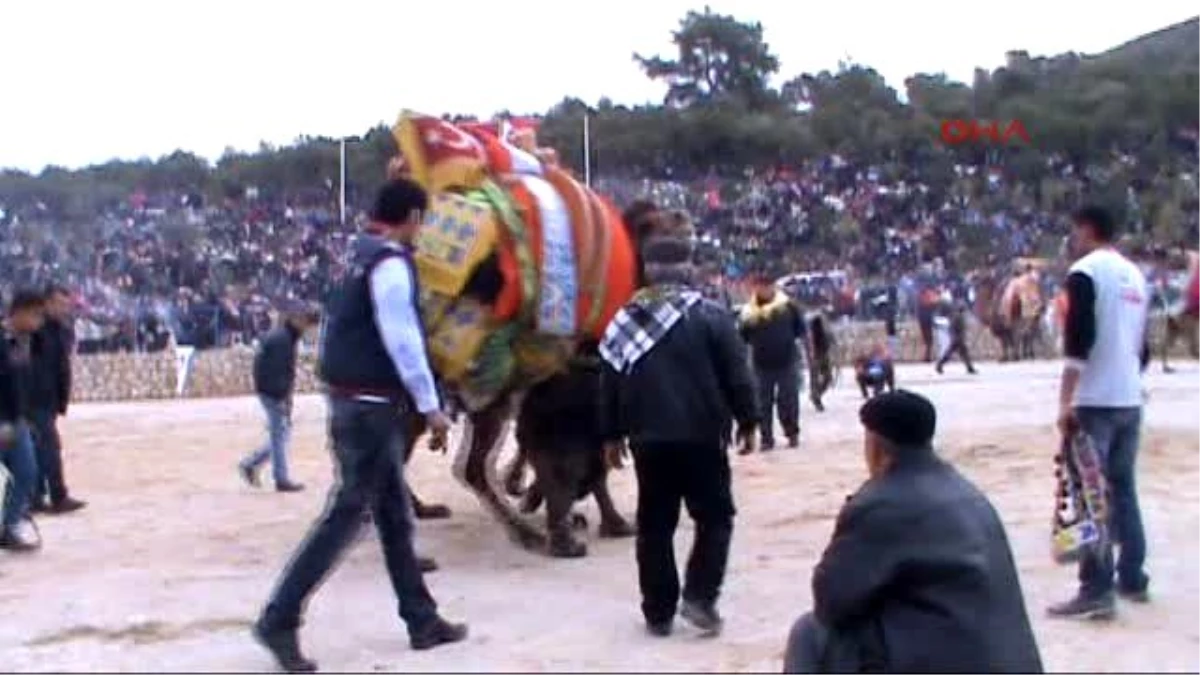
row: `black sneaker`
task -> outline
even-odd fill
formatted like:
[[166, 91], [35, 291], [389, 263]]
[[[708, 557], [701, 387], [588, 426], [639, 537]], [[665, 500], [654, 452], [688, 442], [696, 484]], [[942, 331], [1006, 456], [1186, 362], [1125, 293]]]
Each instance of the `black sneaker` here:
[[764, 439], [761, 441], [760, 448], [761, 451], [766, 452], [771, 451], [775, 449], [775, 443], [773, 438], [771, 439]]
[[1048, 616], [1055, 618], [1074, 618], [1096, 620], [1109, 620], [1114, 618], [1116, 613], [1115, 597], [1110, 593], [1099, 597], [1091, 598], [1080, 595], [1061, 603], [1052, 606], [1047, 609]]
[[1150, 595], [1148, 591], [1148, 586], [1137, 589], [1129, 588], [1118, 586], [1117, 593], [1120, 598], [1127, 601], [1140, 604], [1145, 604], [1150, 602]]
[[418, 567], [422, 573], [431, 573], [438, 570], [439, 566], [435, 559], [428, 557], [418, 555], [416, 558]]
[[87, 503], [83, 501], [69, 497], [64, 497], [62, 500], [52, 503], [47, 510], [48, 514], [61, 515], [71, 513], [82, 509], [86, 507]]
[[714, 637], [720, 634], [723, 627], [723, 621], [714, 606], [704, 606], [698, 603], [684, 600], [680, 610], [680, 616], [700, 630], [703, 637]]
[[798, 433], [797, 435], [788, 436], [788, 449], [795, 449], [799, 448], [800, 442]]
[[282, 670], [289, 673], [312, 673], [318, 670], [317, 663], [304, 657], [299, 648], [297, 632], [293, 629], [269, 629], [260, 620], [254, 624], [252, 631], [256, 640], [271, 653]]
[[438, 616], [417, 632], [410, 634], [410, 647], [415, 650], [427, 650], [441, 645], [459, 642], [465, 639], [468, 634], [468, 629], [465, 624], [449, 622]]
[[673, 622], [670, 620], [660, 622], [646, 622], [646, 630], [649, 635], [656, 637], [668, 637], [672, 634], [673, 628]]
[[277, 482], [275, 488], [277, 492], [286, 493], [303, 491], [306, 487], [302, 484], [289, 481], [284, 482]]

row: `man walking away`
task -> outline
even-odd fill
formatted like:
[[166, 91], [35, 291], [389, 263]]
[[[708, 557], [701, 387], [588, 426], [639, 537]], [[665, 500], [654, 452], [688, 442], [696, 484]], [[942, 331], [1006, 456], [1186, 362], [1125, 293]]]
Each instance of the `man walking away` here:
[[330, 490], [327, 506], [291, 560], [253, 630], [286, 672], [313, 672], [318, 667], [300, 652], [297, 635], [305, 603], [357, 535], [369, 508], [378, 533], [387, 570], [413, 649], [421, 650], [464, 640], [467, 626], [446, 621], [438, 613], [436, 603], [425, 584], [413, 547], [413, 521], [409, 495], [402, 477], [404, 406], [413, 405], [423, 414], [432, 433], [443, 438], [450, 424], [441, 409], [437, 389], [427, 358], [425, 340], [418, 312], [417, 279], [410, 251], [428, 203], [425, 191], [407, 178], [386, 182], [375, 201], [366, 233], [354, 239], [349, 248], [346, 270], [331, 294], [324, 315], [319, 372], [329, 391], [331, 445], [338, 478]]
[[288, 309], [283, 321], [264, 336], [255, 356], [253, 367], [254, 387], [267, 418], [268, 440], [264, 446], [242, 460], [238, 466], [244, 481], [253, 486], [258, 486], [258, 469], [269, 459], [271, 463], [275, 487], [278, 492], [295, 492], [303, 490], [304, 485], [291, 481], [288, 470], [287, 444], [290, 430], [298, 343], [306, 332], [316, 321], [316, 314], [298, 307]]
[[924, 672], [931, 673], [1042, 673], [1041, 660], [1025, 607], [1017, 570], [1001, 519], [985, 495], [933, 451], [931, 443], [936, 427], [936, 411], [930, 402], [917, 394], [902, 390], [876, 396], [859, 409], [869, 478], [847, 501], [838, 516], [833, 536], [812, 575], [813, 612], [796, 621], [787, 640], [784, 673]]
[[1135, 481], [1135, 472], [1142, 416], [1141, 371], [1148, 365], [1150, 354], [1146, 336], [1149, 289], [1140, 269], [1113, 248], [1116, 226], [1108, 211], [1089, 206], [1076, 213], [1072, 235], [1076, 250], [1084, 255], [1071, 266], [1065, 283], [1068, 303], [1064, 332], [1065, 362], [1060, 390], [1059, 430], [1065, 435], [1080, 429], [1089, 436], [1099, 456], [1108, 487], [1110, 543], [1082, 559], [1079, 570], [1080, 587], [1076, 597], [1048, 609], [1052, 617], [1110, 618], [1115, 615], [1113, 541], [1119, 545], [1120, 555], [1115, 567], [1117, 593], [1133, 601], [1147, 602], [1149, 578], [1143, 568], [1146, 556], [1146, 544]]
[[834, 376], [833, 351], [834, 337], [825, 314], [819, 310], [814, 312], [808, 324], [810, 363], [810, 399], [818, 412], [824, 412], [823, 396], [833, 384]]
[[34, 336], [33, 348], [35, 361], [34, 373], [30, 394], [30, 423], [36, 449], [39, 472], [32, 505], [34, 510], [55, 514], [64, 514], [84, 508], [86, 503], [69, 496], [64, 473], [61, 438], [57, 428], [57, 417], [66, 414], [71, 396], [71, 358], [74, 348], [74, 339], [71, 313], [73, 302], [70, 292], [64, 287], [54, 285], [49, 287], [45, 296], [44, 323]]
[[[801, 357], [799, 344], [805, 344], [806, 334], [803, 314], [786, 294], [764, 277], [758, 281], [755, 294], [743, 308], [741, 315], [741, 334], [750, 346], [758, 392], [760, 412], [762, 451], [774, 450], [773, 419], [776, 409], [790, 448], [799, 447], [799, 396]], [[749, 451], [747, 446], [741, 451]]]
[[718, 634], [723, 624], [716, 605], [726, 568], [735, 514], [727, 449], [727, 431], [736, 420], [738, 438], [745, 444], [752, 443], [757, 414], [752, 375], [733, 318], [720, 307], [704, 299], [691, 287], [693, 242], [690, 224], [680, 215], [665, 229], [643, 241], [642, 256], [648, 286], [639, 291], [616, 315], [601, 340], [600, 353], [606, 364], [602, 374], [600, 428], [612, 464], [619, 466], [625, 438], [632, 451], [638, 486], [636, 553], [643, 614], [650, 634], [669, 636], [681, 595], [673, 544], [682, 502], [695, 522], [695, 536], [683, 583], [681, 616], [709, 636]]
[[963, 361], [969, 374], [978, 374], [972, 363], [967, 344], [966, 325], [966, 307], [957, 303], [950, 311], [949, 323], [950, 343], [937, 362], [936, 371], [939, 375], [943, 373], [944, 365], [955, 355], [959, 355]]
[[41, 293], [30, 290], [19, 290], [14, 293], [4, 325], [0, 352], [0, 458], [11, 477], [3, 506], [3, 519], [0, 523], [0, 548], [16, 552], [35, 551], [41, 543], [29, 519], [38, 473], [36, 454], [29, 425], [29, 390], [34, 375], [33, 336], [43, 325], [44, 298]]

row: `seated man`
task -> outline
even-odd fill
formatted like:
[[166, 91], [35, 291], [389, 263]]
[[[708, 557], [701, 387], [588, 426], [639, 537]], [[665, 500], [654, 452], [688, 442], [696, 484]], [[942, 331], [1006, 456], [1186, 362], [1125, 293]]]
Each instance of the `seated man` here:
[[855, 361], [855, 375], [864, 399], [879, 395], [885, 388], [890, 392], [895, 392], [895, 380], [893, 363], [887, 349], [878, 343], [869, 354], [858, 357]]
[[838, 517], [834, 534], [812, 576], [814, 611], [801, 617], [792, 628], [785, 655], [784, 673], [919, 672], [1042, 672], [1041, 660], [1026, 611], [1018, 576], [1002, 523], [986, 496], [934, 453], [931, 444], [937, 417], [931, 402], [918, 395], [902, 390], [875, 397], [862, 406], [859, 417], [865, 429], [864, 453], [870, 477], [847, 501]]

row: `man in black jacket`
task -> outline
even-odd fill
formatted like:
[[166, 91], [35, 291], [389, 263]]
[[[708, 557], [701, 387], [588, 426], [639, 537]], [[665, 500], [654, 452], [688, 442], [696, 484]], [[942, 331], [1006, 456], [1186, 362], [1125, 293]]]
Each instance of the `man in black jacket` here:
[[316, 321], [314, 313], [294, 307], [284, 315], [284, 320], [264, 336], [256, 353], [253, 366], [254, 387], [267, 418], [268, 440], [266, 444], [240, 462], [239, 470], [244, 480], [252, 486], [259, 486], [257, 471], [267, 460], [271, 460], [275, 489], [280, 492], [295, 492], [303, 490], [304, 485], [290, 480], [287, 461], [287, 445], [290, 428], [298, 343], [304, 334]]
[[839, 514], [834, 534], [814, 572], [812, 582], [814, 611], [799, 618], [789, 635], [784, 666], [785, 673], [876, 672], [1043, 672], [1039, 652], [1030, 626], [1014, 561], [1001, 520], [984, 494], [935, 454], [930, 445], [936, 425], [936, 411], [927, 399], [903, 389], [874, 397], [862, 406], [859, 417], [865, 428], [864, 451], [870, 477], [848, 501]]
[[779, 420], [791, 448], [799, 446], [799, 399], [801, 356], [801, 345], [807, 347], [805, 322], [802, 312], [788, 296], [767, 278], [761, 278], [758, 282], [755, 294], [743, 308], [740, 316], [741, 332], [749, 345], [758, 389], [759, 414], [762, 450], [767, 451], [774, 449], [773, 425], [772, 420], [777, 407]]
[[30, 422], [37, 453], [39, 476], [35, 489], [33, 509], [53, 514], [69, 513], [85, 507], [86, 503], [70, 496], [65, 482], [61, 440], [57, 427], [57, 418], [67, 413], [71, 392], [71, 358], [74, 347], [74, 339], [71, 314], [72, 300], [69, 290], [53, 284], [45, 294], [45, 322], [33, 338], [35, 365], [30, 394]]
[[30, 409], [29, 394], [34, 372], [33, 337], [43, 325], [44, 296], [41, 292], [30, 290], [17, 290], [12, 297], [0, 340], [0, 458], [11, 477], [11, 483], [5, 493], [0, 524], [0, 548], [12, 551], [31, 551], [41, 546], [36, 533], [25, 527], [38, 477], [36, 454], [28, 421]]
[[937, 361], [935, 369], [939, 375], [943, 373], [944, 366], [953, 356], [957, 355], [961, 357], [969, 374], [977, 374], [970, 356], [967, 340], [967, 310], [965, 304], [957, 303], [946, 308], [949, 324], [950, 342], [946, 350]]
[[690, 225], [678, 214], [668, 226], [641, 241], [646, 286], [615, 315], [599, 345], [606, 366], [602, 374], [600, 428], [612, 463], [618, 465], [625, 438], [632, 450], [639, 489], [636, 552], [644, 618], [652, 635], [669, 635], [681, 593], [672, 544], [682, 502], [695, 522], [695, 538], [683, 586], [681, 616], [710, 636], [719, 633], [722, 624], [716, 605], [727, 562], [735, 514], [727, 452], [728, 430], [736, 420], [740, 440], [750, 444], [758, 416], [753, 384], [744, 347], [730, 314], [692, 289], [692, 241]]

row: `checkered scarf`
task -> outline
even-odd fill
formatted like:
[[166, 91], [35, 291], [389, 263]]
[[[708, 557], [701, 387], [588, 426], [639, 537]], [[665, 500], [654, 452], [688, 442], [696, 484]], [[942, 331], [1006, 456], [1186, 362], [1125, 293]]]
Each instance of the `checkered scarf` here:
[[621, 374], [628, 373], [634, 364], [653, 349], [683, 317], [687, 310], [701, 299], [700, 293], [678, 286], [655, 286], [640, 290], [626, 305], [619, 310], [607, 327], [600, 342], [599, 351], [602, 358]]

